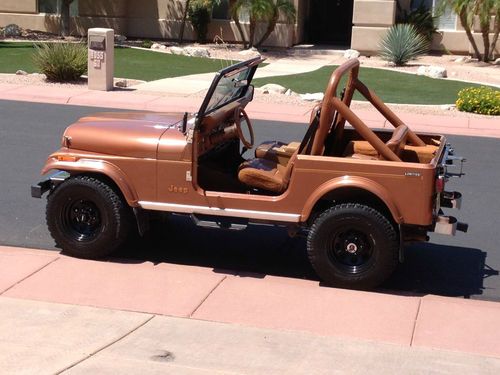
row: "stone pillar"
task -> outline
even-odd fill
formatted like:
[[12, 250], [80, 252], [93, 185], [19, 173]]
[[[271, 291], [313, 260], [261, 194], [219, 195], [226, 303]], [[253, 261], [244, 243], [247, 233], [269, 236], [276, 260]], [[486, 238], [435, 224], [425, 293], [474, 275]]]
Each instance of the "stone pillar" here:
[[378, 45], [381, 39], [386, 33], [389, 27], [395, 23], [396, 9], [396, 0], [354, 0], [353, 22], [354, 26], [352, 35], [351, 48], [364, 52], [372, 53], [378, 51]]
[[113, 89], [114, 67], [114, 29], [92, 28], [88, 30], [88, 87], [92, 90], [109, 91]]

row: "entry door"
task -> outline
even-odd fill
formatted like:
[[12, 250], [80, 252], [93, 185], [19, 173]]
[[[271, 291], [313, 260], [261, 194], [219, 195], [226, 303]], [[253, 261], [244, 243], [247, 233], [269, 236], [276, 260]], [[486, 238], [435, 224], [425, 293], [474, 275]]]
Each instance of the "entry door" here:
[[308, 23], [309, 38], [309, 42], [333, 44], [341, 46], [350, 46], [352, 29], [353, 3], [354, 0], [310, 0], [310, 7]]

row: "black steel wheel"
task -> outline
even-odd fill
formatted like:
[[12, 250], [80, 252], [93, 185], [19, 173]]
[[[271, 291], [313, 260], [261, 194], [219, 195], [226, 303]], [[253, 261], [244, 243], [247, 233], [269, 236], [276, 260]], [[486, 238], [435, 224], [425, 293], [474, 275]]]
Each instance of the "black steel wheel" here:
[[66, 254], [82, 258], [95, 259], [103, 257], [113, 252], [125, 242], [133, 224], [133, 217], [130, 209], [117, 192], [110, 186], [97, 178], [86, 176], [77, 176], [67, 180], [57, 187], [48, 197], [46, 215], [47, 224], [50, 232], [56, 243]]
[[364, 205], [352, 203], [334, 205], [317, 217], [310, 229], [307, 241], [307, 248], [309, 260], [319, 277], [328, 285], [358, 289], [368, 289], [380, 285], [394, 270], [398, 261], [399, 239], [397, 231], [389, 220], [375, 209]]

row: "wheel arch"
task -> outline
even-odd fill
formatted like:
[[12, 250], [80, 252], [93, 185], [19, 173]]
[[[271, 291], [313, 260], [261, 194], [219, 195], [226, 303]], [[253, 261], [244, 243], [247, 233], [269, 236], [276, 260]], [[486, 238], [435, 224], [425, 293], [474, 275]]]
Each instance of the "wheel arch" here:
[[66, 171], [72, 175], [87, 175], [96, 177], [100, 179], [105, 179], [112, 183], [123, 197], [130, 207], [138, 207], [138, 195], [130, 180], [124, 172], [115, 165], [104, 160], [88, 159], [81, 159], [74, 161], [61, 161], [51, 156], [40, 173], [44, 174], [52, 170], [61, 170]]
[[353, 177], [345, 176], [328, 181], [319, 187], [310, 197], [304, 206], [301, 216], [301, 221], [306, 222], [317, 213], [331, 206], [332, 202], [341, 203], [359, 203], [364, 204], [378, 210], [397, 225], [403, 223], [403, 218], [396, 204], [392, 199], [387, 189], [372, 180], [361, 177]]

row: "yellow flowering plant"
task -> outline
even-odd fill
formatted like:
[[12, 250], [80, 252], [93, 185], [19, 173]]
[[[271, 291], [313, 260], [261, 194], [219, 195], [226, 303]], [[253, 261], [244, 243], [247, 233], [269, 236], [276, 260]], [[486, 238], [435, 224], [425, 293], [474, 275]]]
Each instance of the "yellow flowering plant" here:
[[461, 111], [489, 115], [500, 115], [500, 90], [496, 90], [490, 87], [469, 87], [459, 91], [456, 103], [457, 109]]

